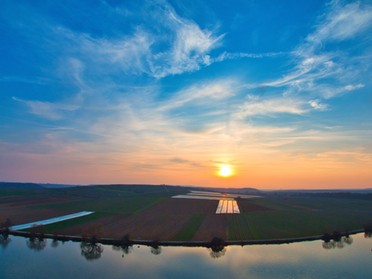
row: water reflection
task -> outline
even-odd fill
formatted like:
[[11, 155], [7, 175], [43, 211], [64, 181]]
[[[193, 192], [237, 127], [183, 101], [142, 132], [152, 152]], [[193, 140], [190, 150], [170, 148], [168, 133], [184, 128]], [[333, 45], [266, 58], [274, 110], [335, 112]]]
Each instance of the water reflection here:
[[[120, 243], [116, 246], [107, 246], [96, 242], [92, 239], [87, 239], [81, 243], [69, 241], [61, 246], [62, 238], [56, 237], [59, 241], [50, 239], [47, 246], [46, 240], [36, 236], [25, 243], [25, 238], [10, 235], [10, 237], [0, 235], [0, 243], [5, 243], [6, 249], [0, 249], [0, 278], [47, 278], [48, 274], [53, 274], [53, 278], [84, 278], [97, 279], [102, 277], [120, 279], [124, 273], [126, 278], [231, 278], [249, 278], [256, 279], [273, 278], [277, 279], [296, 278], [319, 278], [323, 279], [336, 278], [369, 278], [372, 273], [371, 256], [372, 243], [370, 238], [365, 238], [363, 233], [352, 237], [343, 236], [338, 240], [332, 239], [325, 244], [321, 241], [309, 241], [298, 243], [275, 245], [268, 245], [226, 246], [223, 242], [214, 240], [214, 244], [204, 248], [196, 247], [171, 247], [156, 245], [149, 247]], [[337, 248], [331, 251], [323, 249], [323, 245]], [[35, 253], [35, 249], [42, 252]], [[160, 255], [158, 258], [152, 255]]]
[[26, 241], [27, 247], [31, 249], [32, 250], [39, 251], [43, 250], [46, 246], [47, 244], [47, 240], [41, 236], [35, 236], [31, 235]]
[[[103, 253], [104, 245], [99, 243], [95, 237], [85, 237], [80, 244], [80, 248], [81, 254], [86, 260], [90, 261], [100, 259]], [[354, 241], [352, 237], [348, 235], [342, 235], [336, 232], [330, 235], [328, 234], [324, 235], [322, 239], [321, 247], [328, 250], [337, 248], [340, 249], [352, 245]], [[228, 249], [226, 244], [222, 238], [213, 238], [209, 245], [205, 246], [208, 250], [209, 256], [213, 259], [217, 259], [226, 255]], [[39, 251], [44, 250], [47, 246], [47, 240], [42, 233], [37, 233], [31, 232], [26, 241], [26, 245], [30, 250]], [[130, 241], [129, 236], [124, 236], [120, 242], [120, 245], [112, 245], [112, 250], [121, 252], [122, 259], [133, 252], [133, 243]], [[0, 234], [0, 245], [3, 249], [7, 248], [11, 240], [8, 230], [3, 230]], [[154, 242], [151, 246], [149, 246], [151, 254], [156, 255], [162, 254], [163, 247], [158, 244], [158, 242]], [[60, 242], [65, 243], [65, 238], [63, 237], [53, 236], [51, 240], [50, 247], [57, 248]], [[372, 238], [372, 232], [365, 229], [364, 238]]]
[[60, 242], [56, 239], [53, 239], [51, 243], [51, 247], [55, 248], [58, 247], [59, 243]]
[[215, 238], [212, 239], [210, 247], [208, 249], [210, 250], [210, 254], [211, 258], [215, 258], [213, 259], [219, 258], [225, 255], [226, 251], [227, 250], [224, 242], [223, 239], [215, 237]]
[[89, 261], [98, 259], [101, 257], [103, 250], [104, 250], [102, 245], [93, 241], [82, 241], [80, 245], [81, 250], [81, 254], [85, 259]]
[[156, 255], [157, 255], [161, 254], [162, 250], [162, 247], [157, 245], [153, 245], [152, 247], [151, 245], [151, 254]]
[[[93, 238], [84, 238], [80, 245], [81, 254], [87, 261], [95, 260], [101, 258], [104, 249], [102, 244], [98, 243], [97, 238], [91, 237]], [[336, 233], [330, 235], [324, 235], [323, 238], [322, 247], [325, 249], [344, 248], [345, 246], [349, 246], [353, 243], [353, 239], [350, 235], [343, 236]], [[217, 238], [213, 238], [209, 245], [206, 247], [211, 258], [216, 259], [223, 257], [226, 253], [228, 249], [223, 239]], [[34, 234], [32, 233], [26, 241], [27, 247], [32, 250], [41, 251], [47, 247], [47, 239], [45, 239], [43, 234]], [[133, 250], [133, 244], [127, 238], [123, 238], [120, 245], [112, 245], [112, 250], [122, 252], [122, 259], [127, 255], [131, 254]], [[0, 235], [0, 246], [5, 249], [11, 241], [11, 239], [6, 231], [3, 231]], [[156, 255], [160, 255], [162, 252], [162, 247], [155, 242], [150, 247], [151, 254]], [[60, 242], [57, 238], [53, 238], [50, 245], [53, 249], [58, 247]], [[372, 238], [372, 233], [365, 231], [364, 236], [366, 238]], [[62, 240], [60, 241], [63, 243], [66, 241]]]
[[113, 245], [112, 248], [114, 251], [121, 251], [122, 253], [122, 257], [123, 259], [125, 255], [129, 255], [133, 250], [133, 246], [131, 245], [129, 245], [123, 244], [119, 246]]
[[9, 244], [11, 241], [11, 240], [8, 234], [6, 233], [1, 233], [0, 236], [0, 246], [4, 249], [6, 249]]
[[351, 245], [353, 242], [353, 240], [351, 236], [342, 236], [342, 237], [335, 239], [324, 240], [322, 247], [325, 249], [341, 248], [345, 247], [345, 243], [347, 245]]

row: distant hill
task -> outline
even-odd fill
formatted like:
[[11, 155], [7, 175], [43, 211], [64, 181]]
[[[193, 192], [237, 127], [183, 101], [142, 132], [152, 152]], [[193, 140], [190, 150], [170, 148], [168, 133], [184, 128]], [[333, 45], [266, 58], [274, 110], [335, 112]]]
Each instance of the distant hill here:
[[35, 183], [27, 183], [9, 182], [0, 182], [0, 189], [39, 189], [44, 188], [40, 185]]
[[372, 188], [367, 188], [363, 189], [301, 189], [281, 190], [273, 190], [263, 191], [269, 194], [348, 194], [346, 193], [355, 194], [372, 194]]
[[74, 185], [56, 184], [47, 184], [39, 183], [11, 182], [0, 182], [0, 189], [35, 189], [54, 188], [68, 188], [75, 187]]
[[170, 185], [160, 184], [162, 185], [144, 184], [102, 184], [80, 185], [53, 184], [41, 183], [8, 182], [7, 182], [0, 182], [0, 189], [50, 189], [71, 188], [73, 187], [81, 189], [77, 191], [86, 191], [90, 187], [98, 188], [102, 187], [114, 189], [128, 190], [132, 192], [139, 193], [151, 193], [164, 192], [175, 193], [196, 190], [214, 192], [218, 192], [235, 194], [239, 194], [258, 195], [263, 193], [259, 190], [254, 188], [216, 188], [197, 186], [190, 186]]
[[196, 190], [203, 191], [251, 195], [312, 195], [325, 196], [338, 194], [338, 196], [341, 196], [349, 194], [372, 194], [372, 188], [358, 189], [304, 189], [282, 190], [260, 190], [252, 187], [240, 188], [222, 188], [214, 187], [192, 186], [171, 185], [159, 184], [161, 185], [151, 184], [102, 184], [80, 185], [59, 184], [43, 183], [19, 182], [0, 182], [0, 189], [56, 189], [71, 188], [75, 187], [80, 189], [85, 188], [87, 191], [89, 187], [101, 188], [100, 187], [125, 190], [137, 193], [146, 193], [169, 192], [169, 193], [180, 192]]

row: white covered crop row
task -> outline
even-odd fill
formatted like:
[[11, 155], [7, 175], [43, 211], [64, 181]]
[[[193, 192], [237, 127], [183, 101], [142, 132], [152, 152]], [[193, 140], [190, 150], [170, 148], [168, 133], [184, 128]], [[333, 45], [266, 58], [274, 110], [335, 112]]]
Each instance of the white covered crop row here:
[[216, 210], [216, 214], [239, 214], [240, 212], [239, 208], [236, 201], [234, 200], [220, 200], [218, 206]]
[[17, 225], [10, 227], [10, 229], [16, 231], [30, 228], [43, 225], [47, 225], [52, 224], [58, 222], [67, 220], [84, 216], [94, 213], [93, 211], [83, 211], [79, 212], [67, 215], [57, 217], [39, 221], [34, 222], [25, 224]]

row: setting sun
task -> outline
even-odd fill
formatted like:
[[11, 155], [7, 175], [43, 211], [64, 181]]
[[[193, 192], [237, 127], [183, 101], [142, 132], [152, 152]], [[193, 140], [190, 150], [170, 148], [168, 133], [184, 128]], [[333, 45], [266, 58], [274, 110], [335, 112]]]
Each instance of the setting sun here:
[[221, 165], [219, 170], [218, 175], [224, 177], [228, 177], [232, 176], [233, 172], [232, 171], [231, 166], [224, 164], [222, 165]]

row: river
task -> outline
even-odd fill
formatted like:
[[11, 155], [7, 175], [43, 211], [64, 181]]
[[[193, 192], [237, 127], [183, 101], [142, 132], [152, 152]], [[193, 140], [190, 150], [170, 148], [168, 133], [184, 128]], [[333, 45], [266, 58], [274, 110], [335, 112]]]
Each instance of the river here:
[[150, 247], [137, 245], [123, 248], [103, 245], [90, 246], [75, 242], [57, 242], [52, 240], [32, 241], [24, 237], [9, 236], [8, 240], [1, 239], [0, 254], [0, 278], [111, 278], [248, 278], [252, 279], [271, 278], [304, 278], [308, 279], [317, 278], [372, 278], [372, 238], [368, 238], [363, 233], [354, 235], [342, 243], [333, 242], [326, 244], [321, 240], [287, 244], [270, 245], [228, 246], [218, 253], [203, 247]]

